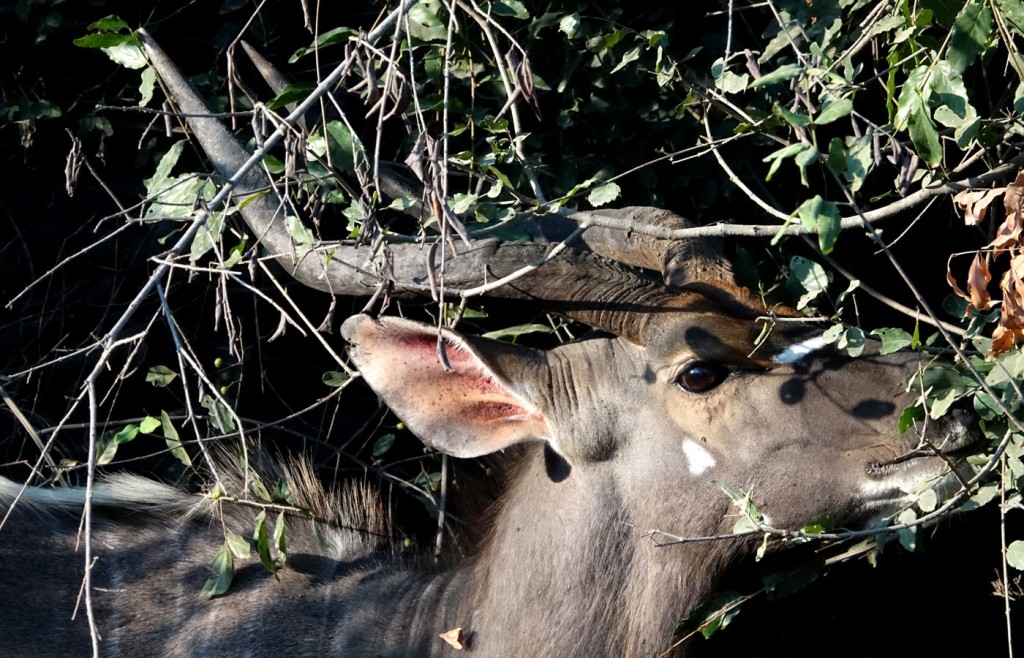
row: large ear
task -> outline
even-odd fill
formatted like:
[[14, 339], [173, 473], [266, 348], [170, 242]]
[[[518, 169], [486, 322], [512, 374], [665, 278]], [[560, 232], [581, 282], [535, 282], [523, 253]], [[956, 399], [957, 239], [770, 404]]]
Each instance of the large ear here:
[[552, 431], [542, 409], [547, 406], [540, 397], [547, 388], [545, 356], [537, 351], [482, 339], [469, 340], [449, 330], [440, 331], [450, 371], [446, 371], [438, 355], [438, 328], [400, 318], [388, 317], [376, 320], [364, 314], [348, 318], [342, 328], [342, 334], [351, 344], [349, 353], [364, 378], [416, 435], [427, 444], [447, 454], [458, 457], [473, 457], [491, 453], [521, 442], [535, 440], [553, 441]]

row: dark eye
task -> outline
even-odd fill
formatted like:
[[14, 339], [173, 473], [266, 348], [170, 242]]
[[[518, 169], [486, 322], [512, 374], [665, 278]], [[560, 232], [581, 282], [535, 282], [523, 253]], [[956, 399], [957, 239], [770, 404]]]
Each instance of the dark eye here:
[[694, 362], [686, 366], [678, 375], [675, 384], [685, 391], [693, 393], [703, 393], [711, 390], [725, 380], [729, 373], [727, 369], [717, 364], [706, 362]]

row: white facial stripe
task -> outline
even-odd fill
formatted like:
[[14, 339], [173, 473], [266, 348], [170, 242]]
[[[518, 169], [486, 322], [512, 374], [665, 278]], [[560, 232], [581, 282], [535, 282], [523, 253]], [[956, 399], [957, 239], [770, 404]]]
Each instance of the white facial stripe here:
[[781, 364], [790, 364], [801, 360], [811, 354], [831, 344], [831, 341], [826, 339], [823, 334], [792, 345], [781, 351], [773, 357], [774, 361]]
[[716, 466], [716, 461], [712, 454], [706, 449], [694, 441], [689, 439], [684, 439], [682, 443], [682, 448], [689, 465], [689, 472], [693, 475], [697, 476], [701, 475], [711, 468]]

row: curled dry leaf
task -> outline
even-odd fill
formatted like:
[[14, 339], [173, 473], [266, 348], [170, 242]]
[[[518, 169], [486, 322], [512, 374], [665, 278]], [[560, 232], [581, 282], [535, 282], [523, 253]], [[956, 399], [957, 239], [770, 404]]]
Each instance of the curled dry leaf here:
[[969, 298], [973, 307], [978, 310], [983, 311], [990, 309], [991, 300], [987, 287], [991, 279], [987, 264], [987, 259], [983, 257], [981, 251], [976, 254], [968, 273], [968, 277], [967, 281]]
[[456, 650], [461, 650], [465, 648], [465, 640], [462, 631], [463, 631], [462, 627], [458, 627], [439, 634], [440, 638], [451, 646]]
[[1021, 246], [1022, 224], [1022, 202], [1024, 202], [1024, 172], [1020, 172], [1013, 184], [1007, 186], [1004, 196], [1005, 219], [998, 229], [995, 237], [990, 245], [995, 248], [997, 254], [1004, 250]]
[[1012, 259], [1008, 271], [1003, 275], [1000, 286], [1003, 293], [1003, 305], [1001, 311], [1000, 325], [1016, 331], [1024, 331], [1024, 253], [1018, 252]]
[[[1003, 297], [999, 320], [992, 336], [991, 352], [987, 355], [990, 359], [1013, 348], [1017, 344], [1024, 341], [1024, 171], [1020, 171], [1013, 183], [1005, 187], [982, 191], [966, 190], [957, 193], [953, 198], [955, 205], [964, 211], [967, 225], [976, 225], [985, 218], [989, 204], [1002, 195], [1005, 214], [1002, 224], [998, 227], [994, 239], [985, 247], [997, 257], [1004, 253], [1010, 253], [1010, 267], [1000, 280], [1000, 289]], [[956, 294], [971, 302], [969, 309], [986, 310], [993, 306], [987, 287], [991, 279], [987, 261], [980, 251], [976, 254], [968, 273], [966, 294], [957, 284], [947, 265], [947, 280]]]
[[986, 190], [964, 190], [958, 193], [953, 197], [953, 201], [956, 206], [963, 210], [965, 223], [970, 226], [976, 225], [984, 220], [989, 206], [995, 199], [1004, 193], [1007, 188], [1002, 187]]
[[1020, 214], [1021, 210], [1022, 201], [1024, 201], [1024, 169], [1018, 175], [1013, 183], [1006, 188], [1004, 199], [1005, 210], [1007, 215], [1014, 214]]

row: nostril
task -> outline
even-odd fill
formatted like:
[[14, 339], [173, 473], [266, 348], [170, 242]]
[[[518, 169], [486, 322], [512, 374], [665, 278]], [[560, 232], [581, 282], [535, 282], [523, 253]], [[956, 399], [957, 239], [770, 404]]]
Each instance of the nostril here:
[[961, 407], [959, 408], [955, 408], [950, 411], [950, 415], [955, 421], [964, 425], [971, 425], [977, 422], [978, 419], [975, 413], [971, 410], [966, 408]]
[[965, 398], [955, 403], [945, 416], [948, 422], [968, 426], [976, 425], [979, 419], [973, 408], [973, 400], [970, 398]]

